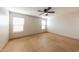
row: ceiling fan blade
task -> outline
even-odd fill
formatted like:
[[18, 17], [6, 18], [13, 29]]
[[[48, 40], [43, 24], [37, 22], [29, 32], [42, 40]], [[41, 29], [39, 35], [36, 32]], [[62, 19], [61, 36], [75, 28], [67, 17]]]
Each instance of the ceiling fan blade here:
[[44, 12], [42, 10], [38, 10], [38, 12]]
[[55, 11], [50, 11], [47, 13], [55, 13]]
[[48, 7], [48, 10], [52, 9], [52, 7]]
[[40, 15], [44, 14], [45, 13], [41, 13]]

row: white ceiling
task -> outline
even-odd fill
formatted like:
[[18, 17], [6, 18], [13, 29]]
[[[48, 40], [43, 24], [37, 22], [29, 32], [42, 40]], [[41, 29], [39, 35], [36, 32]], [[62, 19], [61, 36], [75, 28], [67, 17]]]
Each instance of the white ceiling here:
[[[10, 12], [11, 11], [24, 14], [36, 16], [41, 17], [40, 14], [42, 13], [37, 11], [40, 10], [44, 10], [45, 8], [49, 8], [47, 7], [10, 7], [8, 8]], [[52, 7], [51, 11], [53, 9]]]
[[24, 14], [36, 16], [40, 16], [38, 15], [42, 13], [38, 12], [38, 10], [42, 10], [48, 7], [10, 7], [9, 10], [15, 12]]
[[[7, 9], [10, 9], [8, 10], [15, 12], [24, 14], [36, 16], [40, 17], [40, 15], [38, 15], [42, 13], [37, 11], [40, 10], [42, 10], [48, 7], [11, 7]], [[79, 11], [79, 8], [77, 7], [56, 7], [54, 8], [53, 6], [51, 10], [55, 10], [56, 13], [55, 14], [57, 14], [61, 15], [65, 14], [76, 11]], [[51, 14], [49, 14], [49, 16], [52, 15], [54, 15], [53, 13]]]

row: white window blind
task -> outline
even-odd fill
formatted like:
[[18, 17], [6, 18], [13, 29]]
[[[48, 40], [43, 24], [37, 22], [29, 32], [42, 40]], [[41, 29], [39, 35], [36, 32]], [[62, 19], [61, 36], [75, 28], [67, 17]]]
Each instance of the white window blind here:
[[46, 20], [42, 20], [41, 25], [42, 23], [42, 27], [40, 28], [45, 29], [46, 25]]
[[24, 31], [24, 18], [17, 17], [13, 17], [13, 32], [20, 32]]

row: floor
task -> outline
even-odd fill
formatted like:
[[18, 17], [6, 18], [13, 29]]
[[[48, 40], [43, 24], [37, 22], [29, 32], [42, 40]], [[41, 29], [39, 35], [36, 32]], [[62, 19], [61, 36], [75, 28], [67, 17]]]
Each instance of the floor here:
[[5, 47], [4, 47], [2, 51], [13, 52], [74, 52], [79, 51], [79, 40], [75, 39], [68, 38], [60, 35], [49, 33], [41, 33], [43, 34], [39, 34], [26, 37], [18, 39], [9, 40], [9, 41]]

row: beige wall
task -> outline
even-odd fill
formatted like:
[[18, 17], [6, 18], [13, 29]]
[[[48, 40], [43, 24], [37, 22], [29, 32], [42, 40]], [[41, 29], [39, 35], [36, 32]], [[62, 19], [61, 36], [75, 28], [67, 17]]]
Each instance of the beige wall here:
[[[34, 34], [42, 32], [41, 27], [41, 22], [42, 18], [39, 18], [34, 16], [30, 16], [22, 14], [14, 13], [10, 12], [10, 38], [15, 38], [28, 35]], [[23, 17], [25, 19], [24, 30], [25, 31], [21, 32], [13, 33], [12, 29], [13, 31], [12, 19], [13, 21], [12, 17], [14, 16]]]
[[7, 43], [9, 36], [9, 15], [7, 10], [5, 9], [7, 8], [4, 8], [0, 7], [0, 49]]
[[74, 38], [79, 39], [79, 8], [58, 8], [56, 11], [56, 13], [50, 16], [52, 17], [48, 18], [48, 27], [47, 25], [48, 29], [48, 32], [55, 33], [66, 36]]

